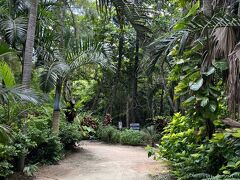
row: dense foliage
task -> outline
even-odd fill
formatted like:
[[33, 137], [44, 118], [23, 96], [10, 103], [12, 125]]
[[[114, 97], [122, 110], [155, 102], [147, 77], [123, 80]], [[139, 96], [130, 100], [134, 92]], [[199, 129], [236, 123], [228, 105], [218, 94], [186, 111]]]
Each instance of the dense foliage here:
[[[239, 141], [240, 115], [240, 61], [239, 28], [240, 4], [238, 0], [171, 0], [167, 1], [145, 0], [42, 0], [0, 0], [0, 177], [5, 177], [17, 171], [32, 175], [38, 164], [56, 163], [63, 158], [66, 151], [77, 147], [80, 140], [87, 139], [99, 139], [108, 143], [120, 143], [130, 145], [148, 145], [147, 150], [158, 159], [165, 159], [170, 162], [172, 173], [177, 179], [224, 179], [240, 177]], [[131, 123], [140, 123], [141, 131], [129, 129]], [[120, 123], [124, 126], [121, 131], [116, 128]]]

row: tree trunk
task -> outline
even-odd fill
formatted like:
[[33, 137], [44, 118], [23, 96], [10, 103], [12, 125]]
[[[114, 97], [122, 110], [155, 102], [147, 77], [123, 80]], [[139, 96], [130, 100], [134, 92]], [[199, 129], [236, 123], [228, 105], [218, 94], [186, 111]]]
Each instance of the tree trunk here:
[[54, 109], [53, 112], [52, 127], [52, 132], [57, 135], [58, 135], [59, 131], [60, 117], [60, 103], [61, 95], [62, 85], [62, 81], [59, 79], [57, 82], [56, 88], [55, 91]]
[[36, 24], [37, 16], [37, 12], [38, 0], [32, 0], [30, 9], [29, 16], [28, 26], [27, 35], [25, 49], [24, 57], [23, 70], [23, 74], [22, 83], [26, 88], [30, 88], [32, 69], [32, 61], [34, 44], [35, 36]]
[[163, 115], [164, 111], [164, 101], [163, 103], [164, 99], [164, 90], [162, 89], [160, 101], [160, 109], [159, 114], [162, 115]]
[[[36, 27], [37, 15], [38, 0], [32, 0], [31, 3], [31, 7], [30, 7], [28, 24], [27, 35], [26, 39], [24, 55], [22, 71], [22, 85], [26, 87], [24, 88], [30, 88], [31, 81], [32, 67], [32, 61], [34, 44]], [[25, 155], [20, 155], [17, 164], [17, 171], [19, 172], [23, 172], [25, 164]], [[22, 131], [23, 134], [26, 134], [26, 129], [23, 128]]]
[[[205, 48], [206, 48], [207, 54], [208, 55], [205, 55], [210, 57], [205, 57], [206, 61], [204, 59], [203, 61], [201, 69], [202, 72], [205, 72], [209, 67], [211, 65], [212, 59], [211, 55], [212, 53], [211, 46], [210, 48], [209, 32], [207, 29], [205, 33], [207, 38], [208, 44]], [[211, 17], [212, 17], [213, 12], [212, 1], [213, 0], [203, 0], [202, 3], [203, 14], [206, 16]], [[215, 131], [215, 127], [213, 123], [212, 119], [206, 119], [206, 129], [208, 138], [211, 139], [213, 134]], [[210, 82], [209, 76], [208, 79], [206, 82], [206, 84], [209, 84]]]
[[121, 76], [122, 61], [123, 57], [124, 43], [124, 39], [123, 22], [122, 17], [118, 17], [118, 18], [120, 22], [120, 32], [119, 37], [118, 54], [117, 66], [116, 75], [114, 76], [114, 80], [112, 88], [112, 93], [111, 91], [112, 97], [111, 96], [110, 101], [106, 111], [106, 114], [112, 114], [114, 104], [115, 104], [117, 89], [118, 91], [119, 80], [120, 82]]
[[203, 14], [210, 17], [212, 16], [212, 10], [213, 12], [212, 5], [212, 0], [202, 0], [202, 4]]
[[130, 123], [128, 122], [130, 122], [130, 118], [129, 113], [130, 113], [129, 108], [129, 96], [127, 99], [126, 112], [126, 127], [129, 128], [130, 127]]

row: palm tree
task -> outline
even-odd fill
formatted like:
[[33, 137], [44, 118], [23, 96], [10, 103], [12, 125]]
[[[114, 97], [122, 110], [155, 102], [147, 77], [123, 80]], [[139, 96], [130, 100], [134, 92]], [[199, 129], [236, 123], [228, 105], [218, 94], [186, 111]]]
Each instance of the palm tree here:
[[[55, 93], [54, 104], [52, 124], [52, 132], [56, 134], [60, 133], [59, 132], [60, 112], [60, 104], [63, 86], [66, 85], [66, 81], [70, 79], [74, 72], [87, 65], [99, 65], [102, 67], [106, 67], [111, 68], [112, 66], [108, 64], [107, 57], [101, 51], [102, 47], [98, 44], [89, 44], [87, 49], [83, 50], [82, 48], [72, 50], [68, 49], [66, 56], [66, 60], [62, 59], [58, 52], [55, 55], [55, 60], [53, 63], [45, 64], [44, 69], [41, 75], [41, 87], [45, 92], [49, 92], [54, 85], [55, 87]], [[75, 47], [77, 46], [72, 46]]]
[[22, 80], [22, 84], [28, 88], [30, 87], [31, 80], [32, 66], [32, 61], [34, 44], [35, 36], [36, 24], [37, 18], [37, 14], [38, 0], [32, 0], [29, 14], [29, 18], [28, 25], [26, 42], [24, 55], [23, 74]]

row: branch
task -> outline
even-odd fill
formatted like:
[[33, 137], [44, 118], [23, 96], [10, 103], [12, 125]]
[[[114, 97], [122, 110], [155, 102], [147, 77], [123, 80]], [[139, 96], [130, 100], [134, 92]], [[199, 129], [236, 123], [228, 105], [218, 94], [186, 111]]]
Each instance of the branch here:
[[221, 121], [226, 125], [231, 127], [229, 128], [240, 128], [240, 122], [238, 122], [229, 118], [225, 118], [224, 120]]

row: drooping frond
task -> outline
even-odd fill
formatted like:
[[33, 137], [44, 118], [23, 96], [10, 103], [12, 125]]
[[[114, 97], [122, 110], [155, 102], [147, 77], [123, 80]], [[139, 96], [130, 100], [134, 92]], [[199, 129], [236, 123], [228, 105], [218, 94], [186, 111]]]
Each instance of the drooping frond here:
[[56, 85], [57, 81], [59, 78], [63, 78], [69, 73], [70, 69], [69, 65], [64, 62], [58, 61], [54, 62], [51, 63], [53, 64], [46, 64], [42, 69], [42, 71], [40, 77], [40, 88], [45, 92], [50, 92], [51, 89]]
[[8, 88], [0, 87], [0, 95], [6, 100], [10, 99], [11, 98], [15, 100], [16, 101], [21, 101], [28, 102], [36, 104], [42, 103], [43, 99], [40, 94], [36, 92], [31, 89], [27, 89], [23, 86], [16, 86], [12, 88]]
[[233, 28], [229, 27], [225, 27], [221, 28], [216, 28], [213, 34], [214, 35], [214, 39], [216, 43], [215, 50], [215, 52], [216, 54], [223, 53], [226, 58], [228, 57], [228, 56], [233, 50], [235, 46], [236, 42], [236, 36], [234, 31]]
[[[152, 71], [153, 68], [161, 57], [166, 56], [171, 48], [176, 45], [176, 43], [180, 41], [182, 39], [187, 37], [183, 36], [188, 32], [184, 31], [181, 31], [179, 32], [173, 32], [173, 33], [163, 37], [160, 37], [153, 42], [147, 47], [147, 51], [150, 57], [150, 63], [149, 61], [147, 62], [148, 70], [148, 71]], [[182, 40], [182, 44], [180, 49], [181, 49], [185, 48], [183, 47], [185, 42], [184, 41], [186, 40]]]

